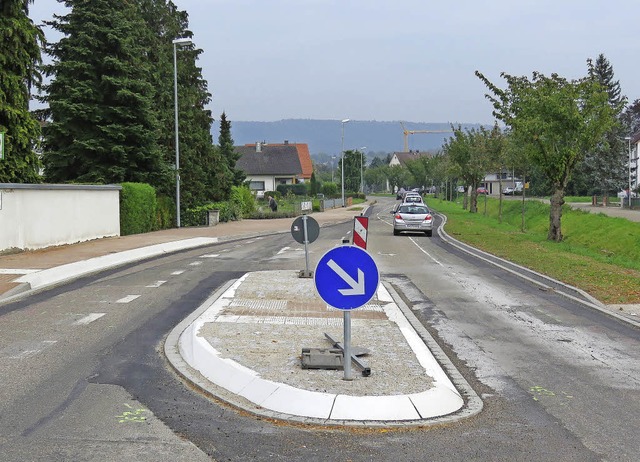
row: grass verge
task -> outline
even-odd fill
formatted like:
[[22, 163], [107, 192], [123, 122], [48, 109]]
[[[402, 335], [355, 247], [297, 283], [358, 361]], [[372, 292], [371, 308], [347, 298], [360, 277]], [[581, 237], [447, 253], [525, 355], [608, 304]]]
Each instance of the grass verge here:
[[[462, 208], [461, 204], [434, 199], [428, 200], [429, 207], [447, 216], [446, 232], [453, 237], [478, 248], [579, 288], [606, 304], [640, 304], [640, 223], [618, 218], [571, 209], [567, 205], [563, 210], [562, 221], [563, 243], [550, 242], [546, 240], [549, 218], [549, 205], [536, 201], [519, 201], [513, 200], [503, 201], [502, 220], [499, 219], [499, 199], [487, 198], [486, 205], [483, 198], [478, 201], [478, 213], [472, 214]], [[522, 228], [522, 210], [524, 206], [524, 232]]]

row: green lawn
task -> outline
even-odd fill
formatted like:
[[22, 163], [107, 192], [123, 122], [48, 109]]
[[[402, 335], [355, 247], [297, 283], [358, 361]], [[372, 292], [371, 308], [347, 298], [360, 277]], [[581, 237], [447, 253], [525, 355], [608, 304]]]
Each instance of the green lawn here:
[[575, 210], [565, 206], [562, 217], [563, 242], [558, 243], [547, 241], [549, 206], [541, 201], [525, 201], [525, 230], [522, 232], [522, 201], [503, 201], [502, 223], [498, 218], [498, 199], [487, 198], [485, 215], [484, 197], [478, 201], [478, 213], [472, 214], [462, 209], [461, 204], [433, 199], [427, 199], [428, 206], [447, 216], [446, 232], [457, 239], [493, 254], [527, 267], [581, 289], [606, 304], [640, 303], [640, 223], [612, 217]]

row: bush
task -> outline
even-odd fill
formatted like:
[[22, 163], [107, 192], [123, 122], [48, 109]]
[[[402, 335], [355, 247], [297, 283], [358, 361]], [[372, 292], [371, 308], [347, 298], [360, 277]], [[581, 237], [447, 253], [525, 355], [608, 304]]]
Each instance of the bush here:
[[167, 196], [157, 196], [156, 223], [155, 229], [158, 230], [172, 228], [176, 222], [176, 208], [173, 199]]
[[335, 183], [329, 182], [327, 182], [322, 184], [321, 192], [328, 198], [334, 198], [338, 196], [338, 185]]
[[235, 207], [239, 208], [239, 218], [248, 216], [255, 211], [255, 200], [251, 192], [248, 187], [242, 186], [233, 186], [231, 192], [230, 201], [233, 205], [235, 209]]
[[300, 183], [296, 184], [282, 184], [278, 185], [276, 189], [282, 196], [286, 196], [291, 193], [297, 196], [305, 196], [308, 194], [307, 187], [306, 183]]
[[265, 200], [270, 196], [274, 197], [277, 201], [281, 199], [282, 199], [282, 194], [278, 191], [265, 191], [263, 198], [263, 200]]
[[151, 186], [147, 184], [137, 183], [121, 183], [122, 188], [120, 196], [120, 232], [121, 236], [149, 232], [157, 229], [157, 219], [156, 215], [157, 203], [155, 189]]

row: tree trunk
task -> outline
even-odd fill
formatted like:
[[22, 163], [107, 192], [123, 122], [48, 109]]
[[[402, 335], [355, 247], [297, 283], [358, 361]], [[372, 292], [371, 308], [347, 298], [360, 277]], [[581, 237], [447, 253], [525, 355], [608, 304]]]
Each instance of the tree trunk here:
[[474, 188], [472, 191], [471, 189], [471, 202], [469, 205], [469, 212], [472, 213], [477, 213], [478, 211], [478, 194]]
[[525, 217], [526, 197], [526, 189], [525, 187], [526, 183], [526, 179], [525, 175], [523, 175], [522, 182], [522, 197], [521, 218], [521, 230], [524, 234], [525, 230]]
[[563, 238], [561, 230], [561, 225], [562, 207], [564, 203], [564, 189], [555, 189], [552, 194], [550, 200], [550, 210], [549, 229], [547, 239], [558, 242], [562, 241]]
[[[499, 202], [498, 219], [499, 223], [502, 223], [502, 215], [503, 195], [502, 191], [503, 191], [502, 175], [500, 172], [499, 177]], [[501, 170], [502, 172], [502, 167]]]

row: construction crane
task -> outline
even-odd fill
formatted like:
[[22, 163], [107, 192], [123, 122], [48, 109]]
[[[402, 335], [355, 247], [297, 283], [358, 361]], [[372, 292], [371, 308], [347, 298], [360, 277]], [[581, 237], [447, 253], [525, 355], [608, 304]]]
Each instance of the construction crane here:
[[404, 125], [403, 122], [400, 122], [401, 125], [403, 130], [404, 138], [404, 151], [402, 152], [409, 152], [408, 143], [408, 135], [412, 134], [421, 133], [451, 133], [454, 131], [450, 130], [407, 130]]

